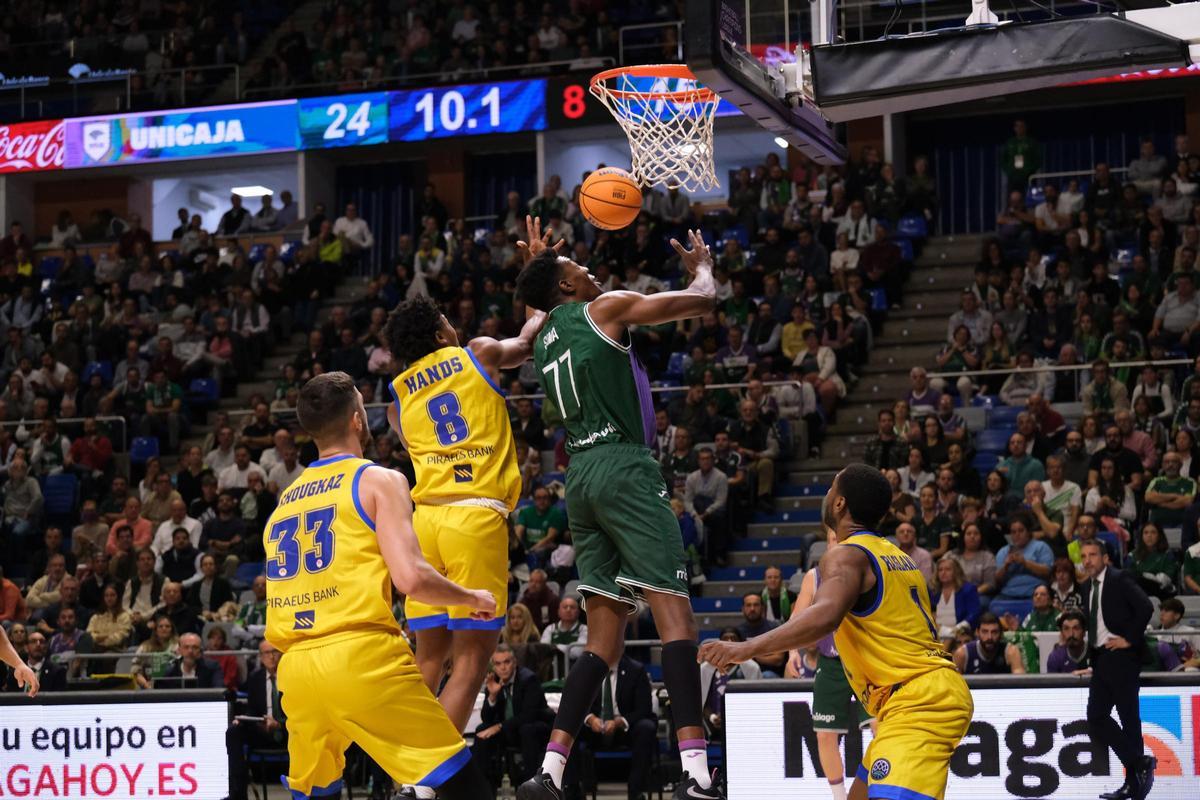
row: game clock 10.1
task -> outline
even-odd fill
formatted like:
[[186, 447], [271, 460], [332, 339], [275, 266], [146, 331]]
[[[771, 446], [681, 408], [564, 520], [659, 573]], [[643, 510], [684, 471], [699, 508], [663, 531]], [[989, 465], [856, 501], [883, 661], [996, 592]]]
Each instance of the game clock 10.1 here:
[[530, 80], [474, 85], [463, 85], [390, 93], [389, 112], [389, 140], [394, 141], [413, 141], [460, 136], [545, 130], [546, 126], [545, 94], [546, 80]]

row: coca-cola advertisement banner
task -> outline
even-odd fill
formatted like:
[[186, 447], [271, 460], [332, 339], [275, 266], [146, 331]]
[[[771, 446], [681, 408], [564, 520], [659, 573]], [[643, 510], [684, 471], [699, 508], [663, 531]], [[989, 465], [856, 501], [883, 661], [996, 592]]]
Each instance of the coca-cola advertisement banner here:
[[55, 170], [63, 168], [65, 149], [65, 123], [62, 119], [0, 125], [0, 173]]

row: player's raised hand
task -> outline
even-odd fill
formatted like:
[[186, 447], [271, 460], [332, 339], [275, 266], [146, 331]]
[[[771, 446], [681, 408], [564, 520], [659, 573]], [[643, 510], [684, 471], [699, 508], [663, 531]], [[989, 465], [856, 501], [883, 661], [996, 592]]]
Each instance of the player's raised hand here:
[[35, 697], [38, 693], [40, 686], [39, 680], [35, 672], [29, 667], [23, 663], [14, 669], [14, 676], [19, 686], [25, 690], [29, 697]]
[[471, 590], [472, 598], [472, 602], [468, 604], [472, 609], [471, 618], [486, 621], [496, 618], [497, 604], [494, 596], [490, 591], [484, 590]]
[[707, 661], [720, 671], [724, 672], [734, 665], [740, 664], [750, 659], [745, 642], [730, 642], [713, 639], [702, 643], [700, 647], [697, 660], [702, 663]]
[[548, 249], [552, 249], [555, 253], [559, 253], [567, 240], [561, 239], [552, 246], [549, 241], [553, 233], [551, 228], [542, 233], [540, 219], [527, 214], [526, 221], [526, 240], [520, 240], [516, 243], [522, 257], [523, 264], [527, 264], [533, 259]]
[[680, 257], [683, 264], [690, 275], [694, 275], [701, 265], [706, 264], [711, 267], [713, 262], [710, 250], [699, 231], [695, 230], [688, 230], [688, 239], [691, 249], [685, 249], [678, 240], [671, 238], [670, 244]]

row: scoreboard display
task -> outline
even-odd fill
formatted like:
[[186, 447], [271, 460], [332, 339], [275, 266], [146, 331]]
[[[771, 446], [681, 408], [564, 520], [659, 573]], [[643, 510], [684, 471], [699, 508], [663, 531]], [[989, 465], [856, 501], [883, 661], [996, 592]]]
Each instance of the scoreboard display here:
[[388, 92], [341, 95], [334, 97], [304, 98], [297, 101], [297, 119], [299, 146], [301, 150], [364, 145], [386, 144], [389, 139], [388, 116], [389, 103]]
[[391, 141], [413, 141], [469, 135], [538, 131], [546, 129], [545, 95], [546, 80], [528, 80], [485, 84], [462, 85], [389, 93], [389, 137]]
[[130, 113], [63, 120], [65, 157], [59, 164], [30, 164], [32, 169], [101, 167], [137, 161], [201, 158], [271, 152], [380, 145], [395, 142], [415, 142], [456, 137], [533, 132], [583, 126], [616, 125], [608, 110], [589, 91], [588, 76], [567, 76], [358, 93], [221, 106]]

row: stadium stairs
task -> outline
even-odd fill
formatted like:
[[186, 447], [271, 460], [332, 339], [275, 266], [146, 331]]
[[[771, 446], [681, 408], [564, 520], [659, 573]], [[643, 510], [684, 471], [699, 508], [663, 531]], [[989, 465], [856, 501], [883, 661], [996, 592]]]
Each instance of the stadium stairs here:
[[[269, 356], [265, 357], [263, 367], [254, 376], [240, 376], [235, 396], [221, 398], [216, 409], [209, 412], [205, 420], [193, 419], [190, 436], [181, 442], [181, 452], [194, 445], [202, 445], [204, 439], [211, 431], [216, 411], [224, 411], [231, 414], [247, 410], [250, 397], [257, 393], [266, 397], [269, 403], [273, 398], [276, 381], [281, 376], [284, 365], [291, 363], [304, 348], [307, 342], [307, 334], [300, 331], [293, 331], [289, 341], [277, 343]], [[317, 325], [324, 324], [332, 307], [336, 305], [349, 306], [366, 292], [367, 279], [362, 277], [349, 277], [339, 283], [333, 296], [326, 299], [318, 314]], [[173, 472], [176, 467], [178, 455], [162, 458], [163, 466]], [[233, 416], [231, 420], [236, 430], [245, 420], [245, 416]]]
[[[829, 427], [820, 458], [797, 459], [778, 467], [782, 482], [777, 486], [774, 513], [756, 512], [749, 525], [747, 537], [735, 542], [728, 567], [710, 570], [700, 597], [692, 600], [702, 638], [716, 635], [720, 628], [742, 623], [741, 597], [745, 592], [762, 590], [766, 565], [778, 565], [796, 590], [805, 542], [819, 539], [820, 503], [834, 475], [847, 463], [860, 459], [867, 440], [874, 435], [877, 410], [890, 405], [909, 390], [908, 370], [916, 364], [934, 369], [934, 356], [944, 340], [949, 316], [957, 309], [960, 290], [971, 283], [983, 240], [980, 235], [930, 238], [913, 268], [901, 309], [891, 311], [854, 388], [840, 404], [836, 422]], [[820, 541], [812, 555], [824, 547]]]

